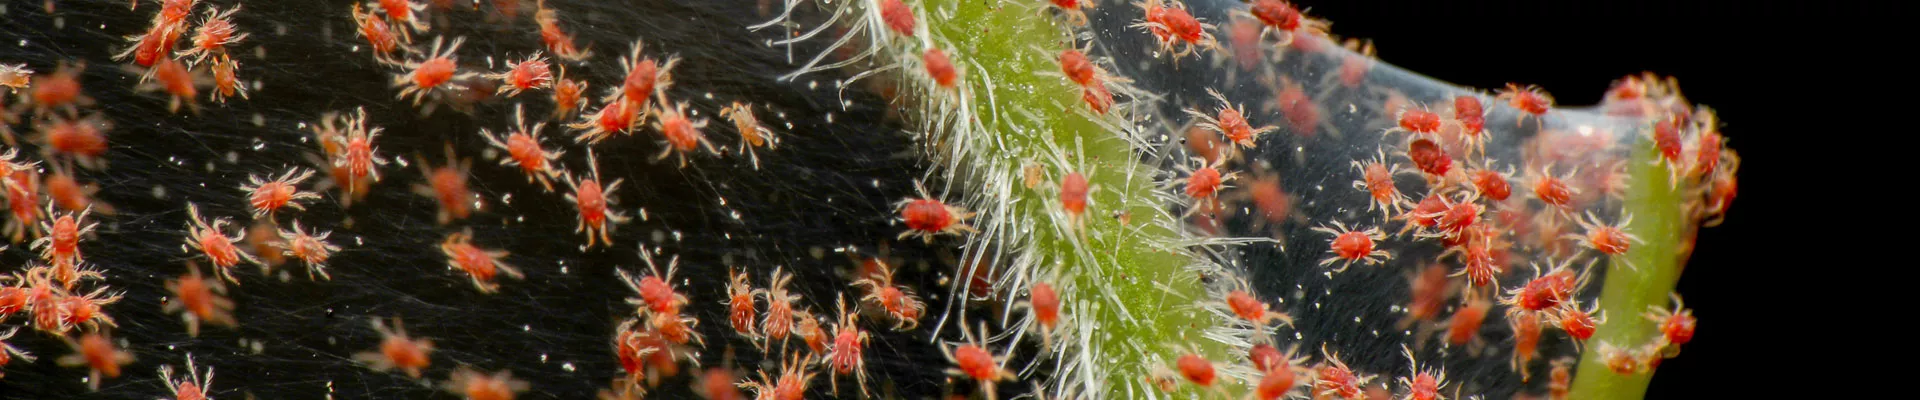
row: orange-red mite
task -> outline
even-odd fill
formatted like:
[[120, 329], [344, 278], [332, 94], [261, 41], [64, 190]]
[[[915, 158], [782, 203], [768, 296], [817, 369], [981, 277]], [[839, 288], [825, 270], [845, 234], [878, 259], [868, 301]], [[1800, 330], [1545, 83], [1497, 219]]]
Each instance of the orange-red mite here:
[[1060, 321], [1060, 300], [1058, 294], [1051, 284], [1044, 282], [1034, 283], [1030, 290], [1029, 301], [1033, 311], [1035, 320], [1049, 330], [1054, 329]]
[[1480, 132], [1484, 131], [1485, 121], [1485, 114], [1484, 107], [1478, 97], [1463, 95], [1454, 98], [1454, 119], [1462, 126], [1463, 131], [1471, 135]]
[[1527, 312], [1508, 313], [1509, 323], [1513, 330], [1514, 344], [1513, 357], [1510, 361], [1510, 367], [1523, 375], [1523, 381], [1530, 377], [1530, 369], [1528, 365], [1536, 355], [1542, 331], [1539, 314]]
[[211, 367], [207, 369], [203, 376], [195, 366], [192, 355], [190, 353], [187, 357], [187, 375], [181, 379], [175, 380], [173, 376], [173, 370], [171, 365], [163, 365], [159, 370], [163, 382], [174, 396], [172, 400], [208, 400], [207, 394], [211, 389], [210, 384], [213, 377], [213, 371]]
[[881, 16], [888, 28], [897, 34], [910, 37], [914, 35], [916, 24], [915, 16], [912, 9], [900, 0], [881, 0]]
[[67, 339], [75, 352], [56, 361], [61, 365], [72, 367], [84, 366], [91, 369], [89, 383], [91, 389], [98, 390], [102, 378], [115, 378], [121, 375], [121, 367], [135, 360], [131, 353], [123, 351], [102, 333], [94, 332], [81, 336], [77, 342]]
[[1334, 235], [1329, 244], [1329, 249], [1335, 256], [1321, 260], [1320, 265], [1325, 266], [1337, 263], [1342, 263], [1342, 267], [1336, 268], [1334, 272], [1339, 272], [1356, 262], [1367, 264], [1375, 264], [1391, 258], [1388, 252], [1381, 250], [1375, 250], [1375, 242], [1385, 238], [1376, 228], [1369, 228], [1362, 230], [1349, 229], [1341, 222], [1335, 221], [1332, 227], [1324, 226], [1312, 228], [1313, 231]]
[[497, 291], [499, 286], [494, 281], [495, 276], [501, 274], [517, 279], [524, 279], [524, 275], [517, 269], [504, 263], [500, 259], [510, 254], [505, 251], [483, 249], [471, 243], [471, 234], [466, 232], [450, 234], [440, 247], [443, 253], [448, 259], [448, 266], [469, 274], [474, 286], [484, 293], [492, 293]]
[[688, 298], [674, 289], [670, 282], [677, 271], [678, 257], [672, 257], [663, 275], [652, 254], [648, 252], [646, 247], [641, 246], [642, 258], [648, 265], [650, 274], [636, 279], [624, 270], [617, 270], [623, 281], [641, 297], [637, 301], [629, 300], [630, 304], [642, 306], [641, 314], [671, 315], [678, 314], [682, 306], [688, 304]]
[[1492, 305], [1491, 303], [1483, 300], [1470, 301], [1466, 307], [1461, 308], [1450, 318], [1446, 335], [1447, 342], [1456, 346], [1468, 344], [1478, 333]]
[[194, 76], [185, 65], [177, 60], [169, 58], [158, 63], [151, 72], [153, 79], [157, 81], [162, 89], [171, 96], [169, 111], [177, 110], [179, 105], [184, 102], [189, 103], [198, 95], [198, 88]]
[[231, 313], [235, 305], [232, 301], [223, 296], [225, 288], [216, 280], [206, 278], [201, 275], [197, 264], [189, 263], [189, 273], [167, 283], [166, 288], [174, 295], [163, 304], [163, 313], [182, 312], [181, 318], [186, 325], [190, 337], [197, 337], [201, 323], [205, 323], [223, 326], [232, 326], [236, 323]]
[[246, 33], [237, 33], [237, 27], [231, 22], [232, 14], [240, 9], [239, 4], [223, 12], [217, 7], [210, 7], [195, 34], [192, 38], [193, 44], [192, 48], [182, 52], [184, 57], [191, 57], [195, 65], [213, 55], [227, 53], [227, 47], [243, 40], [250, 35]]
[[1217, 377], [1216, 369], [1212, 363], [1199, 355], [1190, 353], [1180, 356], [1175, 362], [1182, 375], [1194, 384], [1205, 387], [1212, 386]]
[[1210, 199], [1221, 187], [1224, 180], [1221, 174], [1215, 167], [1207, 166], [1194, 171], [1187, 179], [1185, 193], [1190, 197], [1197, 200]]
[[36, 106], [43, 108], [60, 108], [69, 106], [81, 100], [81, 86], [78, 78], [82, 67], [68, 68], [63, 67], [50, 75], [34, 76], [30, 91], [30, 96]]
[[[91, 210], [86, 210], [76, 216], [72, 211], [59, 216], [50, 223], [43, 222], [40, 227], [49, 234], [34, 241], [31, 247], [41, 249], [41, 257], [60, 271], [72, 271], [84, 259], [78, 247], [80, 236], [92, 233], [98, 224], [89, 224], [84, 221]], [[72, 279], [61, 279], [66, 282], [71, 286]], [[47, 214], [53, 215], [50, 209]]]
[[1161, 16], [1161, 22], [1174, 37], [1191, 44], [1200, 42], [1206, 33], [1199, 22], [1186, 9], [1179, 7], [1165, 8]]
[[340, 248], [327, 242], [331, 232], [325, 231], [316, 234], [303, 229], [298, 221], [294, 221], [291, 230], [281, 230], [277, 233], [284, 248], [282, 252], [283, 256], [290, 256], [307, 264], [310, 279], [314, 279], [316, 275], [323, 279], [330, 279], [330, 275], [326, 271], [326, 263], [333, 252], [338, 252]]
[[483, 128], [481, 133], [491, 146], [507, 151], [510, 157], [500, 160], [501, 165], [517, 165], [530, 181], [537, 181], [548, 191], [552, 191], [551, 178], [560, 174], [553, 166], [564, 150], [549, 151], [542, 147], [538, 136], [544, 127], [544, 122], [535, 124], [530, 127], [526, 125], [523, 108], [516, 106], [515, 113], [516, 129], [503, 139], [492, 134]]
[[1571, 208], [1574, 191], [1562, 180], [1556, 177], [1543, 175], [1534, 182], [1532, 190], [1536, 198], [1549, 205], [1562, 208]]
[[945, 51], [938, 48], [931, 48], [923, 53], [922, 59], [927, 73], [939, 87], [950, 89], [954, 88], [958, 77], [958, 71]]
[[1329, 353], [1323, 343], [1322, 352], [1327, 361], [1315, 370], [1316, 380], [1314, 384], [1315, 397], [1326, 396], [1336, 396], [1348, 399], [1358, 399], [1363, 398], [1362, 386], [1373, 378], [1371, 376], [1363, 377], [1356, 375], [1349, 367], [1339, 360], [1337, 354]]
[[1647, 319], [1657, 322], [1659, 329], [1670, 346], [1676, 346], [1688, 343], [1693, 338], [1697, 323], [1697, 319], [1692, 314], [1692, 310], [1685, 308], [1684, 303], [1677, 294], [1671, 294], [1675, 304], [1672, 309], [1649, 306], [1650, 311], [1644, 314]]
[[1421, 171], [1433, 176], [1444, 176], [1451, 171], [1453, 160], [1440, 146], [1431, 140], [1422, 138], [1409, 143], [1408, 156]]
[[968, 343], [953, 350], [951, 356], [959, 369], [972, 379], [984, 381], [992, 380], [999, 375], [998, 367], [993, 359], [992, 355], [982, 348]]
[[892, 278], [893, 272], [887, 264], [876, 260], [877, 270], [873, 271], [867, 276], [855, 281], [852, 285], [858, 287], [864, 286], [868, 294], [859, 300], [876, 303], [895, 320], [894, 330], [910, 330], [918, 326], [917, 317], [924, 312], [925, 304], [912, 294], [894, 285]]
[[1278, 30], [1290, 32], [1300, 27], [1302, 18], [1301, 14], [1297, 9], [1287, 2], [1282, 0], [1256, 0], [1250, 8], [1249, 12], [1264, 25]]
[[1232, 290], [1226, 297], [1226, 303], [1231, 311], [1237, 316], [1249, 322], [1262, 327], [1275, 321], [1282, 321], [1290, 324], [1292, 319], [1283, 313], [1270, 312], [1267, 304], [1243, 290]]
[[655, 127], [664, 137], [667, 145], [656, 158], [661, 159], [671, 156], [677, 155], [681, 166], [685, 167], [688, 156], [704, 147], [711, 153], [717, 153], [702, 131], [710, 122], [704, 118], [694, 120], [686, 116], [687, 103], [683, 101], [669, 108], [663, 103], [655, 112], [659, 117]]
[[612, 223], [626, 222], [626, 217], [609, 209], [608, 193], [614, 193], [624, 181], [617, 179], [603, 188], [597, 169], [597, 160], [590, 149], [588, 155], [591, 176], [584, 178], [568, 177], [567, 183], [574, 189], [574, 193], [566, 195], [567, 199], [575, 204], [580, 217], [580, 221], [576, 231], [585, 233], [588, 239], [587, 248], [591, 248], [600, 243], [611, 245], [610, 232]]
[[226, 226], [231, 222], [223, 218], [215, 219], [210, 225], [200, 214], [195, 204], [189, 203], [189, 236], [186, 241], [188, 245], [203, 252], [214, 265], [218, 275], [228, 282], [238, 283], [231, 273], [233, 267], [243, 260], [258, 265], [260, 261], [250, 254], [241, 251], [234, 245], [243, 239], [240, 235], [230, 235], [226, 233]]
[[1063, 73], [1072, 81], [1082, 86], [1094, 85], [1097, 69], [1085, 54], [1075, 49], [1068, 49], [1062, 51], [1058, 58]]
[[516, 393], [528, 390], [530, 386], [525, 382], [512, 378], [510, 371], [502, 371], [492, 374], [483, 373], [464, 366], [452, 373], [444, 386], [446, 390], [470, 400], [511, 400], [515, 398]]
[[614, 100], [608, 103], [594, 113], [586, 117], [586, 121], [569, 124], [570, 128], [586, 130], [575, 136], [575, 141], [581, 143], [594, 144], [611, 136], [616, 133], [628, 133], [638, 121], [638, 108], [625, 101]]
[[784, 273], [778, 267], [771, 276], [772, 282], [768, 291], [763, 293], [767, 298], [768, 310], [762, 320], [761, 330], [765, 333], [769, 343], [784, 341], [791, 332], [795, 317], [793, 307], [793, 303], [801, 300], [801, 296], [788, 293], [786, 286], [793, 277]]
[[513, 63], [508, 71], [494, 76], [502, 81], [503, 85], [499, 88], [497, 94], [504, 94], [510, 97], [515, 96], [524, 91], [545, 88], [551, 86], [553, 78], [550, 65], [537, 52], [518, 63]]
[[1272, 400], [1282, 398], [1292, 391], [1297, 379], [1296, 373], [1291, 368], [1268, 368], [1256, 386], [1254, 394], [1256, 399], [1265, 400]]
[[410, 377], [417, 379], [421, 376], [421, 372], [431, 363], [430, 354], [434, 349], [432, 341], [428, 339], [413, 339], [408, 336], [400, 319], [395, 318], [391, 327], [377, 319], [372, 320], [372, 327], [382, 335], [382, 341], [377, 351], [356, 354], [354, 358], [376, 371], [383, 372], [394, 369], [398, 369], [404, 372]]
[[1062, 178], [1060, 198], [1063, 208], [1073, 215], [1080, 215], [1085, 213], [1088, 202], [1089, 183], [1084, 175], [1078, 172], [1071, 172]]
[[923, 185], [917, 183], [916, 188], [921, 197], [909, 198], [898, 203], [900, 219], [909, 228], [898, 237], [902, 239], [918, 236], [930, 243], [935, 235], [951, 233], [974, 232], [973, 228], [963, 221], [975, 214], [963, 208], [947, 204], [928, 195]]
[[1496, 201], [1503, 201], [1511, 196], [1511, 186], [1505, 175], [1489, 169], [1476, 169], [1470, 174], [1469, 179], [1481, 195]]
[[363, 9], [360, 3], [354, 3], [352, 7], [352, 14], [358, 28], [358, 34], [366, 39], [373, 50], [376, 60], [388, 61], [394, 50], [400, 48], [400, 41], [395, 35], [387, 23], [382, 19]]
[[1549, 111], [1553, 104], [1553, 100], [1537, 88], [1529, 86], [1523, 87], [1517, 84], [1509, 83], [1506, 89], [1500, 93], [1499, 97], [1507, 100], [1510, 106], [1532, 115], [1537, 116], [1542, 115]]
[[[843, 297], [838, 303], [840, 316], [838, 322], [834, 327], [833, 340], [831, 350], [825, 357], [829, 365], [835, 373], [840, 375], [853, 374], [860, 385], [863, 395], [865, 394], [866, 374], [864, 366], [863, 347], [869, 339], [869, 335], [857, 326], [857, 315], [847, 313]], [[837, 379], [833, 379], [831, 384], [835, 393], [837, 393]]]
[[765, 290], [753, 289], [745, 272], [737, 271], [732, 271], [728, 289], [728, 321], [737, 333], [754, 338], [757, 334], [754, 324], [757, 311], [754, 301], [754, 296]]
[[291, 208], [297, 210], [304, 210], [303, 202], [321, 199], [321, 195], [302, 191], [296, 186], [315, 175], [315, 171], [301, 168], [292, 168], [276, 178], [266, 179], [259, 175], [250, 176], [248, 185], [239, 187], [244, 192], [249, 193], [248, 202], [254, 213], [255, 218], [270, 216], [282, 208]]
[[1097, 114], [1104, 114], [1113, 106], [1114, 102], [1113, 96], [1110, 90], [1105, 87], [1104, 83], [1098, 82], [1094, 84], [1084, 86], [1082, 90], [1082, 99], [1089, 107], [1093, 111]]
[[51, 149], [61, 154], [67, 154], [84, 158], [97, 158], [104, 155], [108, 148], [107, 139], [104, 132], [111, 126], [104, 120], [96, 116], [83, 119], [75, 120], [56, 118], [40, 126], [45, 142]]
[[1430, 111], [1419, 109], [1407, 109], [1402, 111], [1398, 122], [1400, 128], [1412, 132], [1426, 134], [1431, 134], [1438, 133], [1441, 127], [1441, 119], [1439, 115]]
[[1597, 329], [1597, 325], [1604, 321], [1595, 319], [1591, 312], [1574, 307], [1567, 307], [1559, 310], [1555, 323], [1578, 343], [1591, 338]]

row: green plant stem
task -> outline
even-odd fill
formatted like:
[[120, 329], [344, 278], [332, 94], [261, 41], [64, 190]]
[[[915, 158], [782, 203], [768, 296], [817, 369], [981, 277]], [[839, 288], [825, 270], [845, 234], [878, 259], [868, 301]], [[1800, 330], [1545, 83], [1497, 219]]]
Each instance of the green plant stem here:
[[1650, 371], [1624, 375], [1614, 372], [1607, 366], [1598, 346], [1604, 342], [1625, 350], [1633, 350], [1653, 340], [1659, 334], [1654, 322], [1640, 316], [1651, 306], [1665, 305], [1684, 268], [1682, 245], [1691, 239], [1680, 191], [1673, 186], [1666, 164], [1656, 162], [1659, 153], [1650, 140], [1636, 144], [1629, 163], [1631, 186], [1624, 209], [1634, 217], [1627, 230], [1646, 241], [1631, 248], [1624, 256], [1611, 258], [1599, 303], [1607, 319], [1598, 329], [1582, 354], [1570, 395], [1576, 399], [1635, 399], [1643, 397], [1652, 376]]

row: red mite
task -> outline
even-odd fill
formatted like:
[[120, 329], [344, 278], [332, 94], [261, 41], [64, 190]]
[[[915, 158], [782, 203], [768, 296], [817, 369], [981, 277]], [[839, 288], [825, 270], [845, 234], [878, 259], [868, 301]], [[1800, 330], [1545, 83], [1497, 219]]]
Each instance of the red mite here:
[[938, 48], [931, 48], [923, 53], [922, 59], [926, 73], [940, 87], [948, 89], [954, 89], [959, 74], [957, 69], [945, 51]]
[[975, 214], [961, 207], [947, 204], [930, 196], [922, 183], [916, 183], [916, 189], [921, 197], [904, 199], [895, 205], [899, 209], [900, 221], [904, 222], [908, 229], [899, 235], [900, 240], [918, 236], [930, 243], [936, 235], [968, 233], [974, 232], [973, 228], [964, 222]]

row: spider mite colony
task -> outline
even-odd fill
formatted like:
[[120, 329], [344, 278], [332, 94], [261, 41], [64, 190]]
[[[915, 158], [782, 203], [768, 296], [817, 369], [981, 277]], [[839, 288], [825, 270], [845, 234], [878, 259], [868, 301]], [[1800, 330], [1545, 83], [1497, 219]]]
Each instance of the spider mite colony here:
[[[891, 398], [919, 392], [978, 398], [1456, 399], [1498, 395], [1557, 399], [1619, 395], [1589, 390], [1647, 376], [1690, 341], [1697, 321], [1672, 288], [1698, 227], [1717, 225], [1735, 197], [1738, 162], [1710, 109], [1687, 103], [1673, 80], [1645, 74], [1618, 79], [1597, 108], [1567, 110], [1542, 88], [1519, 84], [1486, 91], [1452, 87], [1379, 63], [1370, 42], [1333, 35], [1331, 24], [1284, 0], [1193, 7], [1181, 2], [884, 0], [760, 2], [755, 23], [702, 28], [754, 38], [757, 51], [785, 53], [787, 71], [750, 77], [800, 90], [833, 92], [843, 110], [876, 100], [930, 171], [883, 204], [811, 223], [886, 221], [878, 255], [843, 247], [853, 261], [797, 256], [778, 262], [693, 262], [678, 237], [736, 233], [653, 230], [646, 197], [666, 176], [700, 182], [724, 164], [743, 175], [815, 168], [787, 155], [836, 138], [807, 136], [766, 100], [708, 92], [701, 58], [681, 56], [684, 44], [646, 34], [611, 42], [576, 39], [587, 24], [559, 2], [382, 0], [329, 6], [323, 16], [348, 45], [328, 48], [382, 72], [327, 79], [372, 79], [388, 93], [335, 98], [331, 109], [302, 110], [298, 142], [255, 146], [303, 154], [297, 162], [241, 172], [242, 183], [173, 194], [116, 180], [111, 133], [150, 129], [158, 115], [128, 115], [102, 99], [134, 96], [165, 105], [161, 124], [228, 118], [281, 83], [265, 78], [271, 25], [246, 23], [262, 6], [231, 1], [164, 0], [111, 10], [147, 24], [88, 28], [129, 31], [108, 59], [27, 62], [0, 58], [0, 168], [5, 175], [5, 237], [32, 259], [0, 269], [0, 386], [18, 384], [6, 372], [45, 362], [67, 368], [34, 386], [109, 387], [147, 380], [140, 395], [184, 400], [252, 396], [251, 385], [292, 385], [214, 376], [213, 369], [244, 354], [193, 355], [196, 342], [229, 338], [289, 310], [253, 311], [277, 290], [332, 293], [363, 275], [400, 270], [441, 280], [440, 289], [400, 285], [350, 293], [408, 305], [453, 286], [463, 297], [424, 308], [357, 309], [345, 316], [326, 303], [297, 310], [350, 319], [354, 336], [327, 339], [331, 361], [470, 400], [550, 396], [500, 361], [528, 355], [444, 340], [446, 318], [536, 318], [528, 314], [445, 311], [606, 293], [541, 286], [548, 274], [584, 274], [622, 294], [602, 299], [620, 311], [593, 335], [598, 368], [555, 367], [595, 386], [602, 400], [695, 394], [711, 399]], [[525, 221], [517, 207], [552, 207], [567, 216], [567, 252], [629, 255], [635, 263], [591, 266], [548, 258], [501, 233]], [[340, 209], [381, 207], [381, 191], [402, 191], [437, 208], [424, 221], [343, 217]], [[155, 220], [168, 221], [167, 257], [121, 258], [109, 243]], [[398, 127], [429, 117], [467, 120], [456, 137], [430, 137]], [[116, 209], [102, 197], [148, 196], [170, 208], [147, 216]], [[888, 257], [887, 247], [945, 251], [935, 267]], [[177, 331], [172, 343], [133, 343], [115, 330]], [[355, 253], [417, 253], [418, 265], [360, 262]], [[433, 240], [402, 246], [365, 237], [395, 230]], [[896, 382], [904, 369], [923, 369], [945, 380]], [[410, 153], [391, 150], [393, 141], [437, 143]], [[491, 35], [524, 36], [529, 46], [492, 42]], [[310, 388], [331, 398], [335, 383], [322, 378]], [[914, 346], [930, 346], [933, 357], [903, 357]], [[94, 14], [58, 16], [87, 26]]]

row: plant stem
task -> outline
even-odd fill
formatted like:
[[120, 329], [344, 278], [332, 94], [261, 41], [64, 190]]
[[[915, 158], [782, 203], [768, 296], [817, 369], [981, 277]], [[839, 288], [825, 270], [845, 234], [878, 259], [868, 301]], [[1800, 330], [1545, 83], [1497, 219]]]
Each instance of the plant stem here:
[[1625, 375], [1613, 372], [1606, 364], [1598, 344], [1605, 343], [1629, 350], [1650, 342], [1659, 333], [1653, 322], [1640, 316], [1650, 306], [1665, 305], [1684, 267], [1683, 244], [1690, 241], [1691, 233], [1684, 215], [1681, 192], [1671, 182], [1667, 164], [1655, 162], [1660, 155], [1651, 140], [1636, 143], [1629, 165], [1632, 185], [1624, 209], [1633, 216], [1633, 222], [1625, 229], [1646, 241], [1629, 249], [1624, 256], [1611, 258], [1599, 303], [1608, 320], [1598, 328], [1582, 354], [1570, 395], [1578, 399], [1635, 399], [1643, 397], [1652, 376], [1651, 371]]

